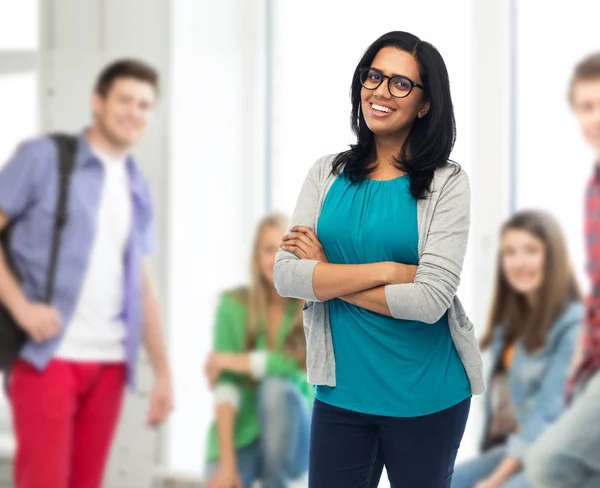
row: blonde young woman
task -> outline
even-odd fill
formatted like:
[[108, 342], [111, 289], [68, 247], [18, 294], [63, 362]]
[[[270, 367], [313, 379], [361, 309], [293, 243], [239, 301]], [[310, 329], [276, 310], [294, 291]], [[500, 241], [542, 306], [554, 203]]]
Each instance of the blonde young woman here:
[[206, 374], [215, 391], [216, 419], [210, 430], [207, 451], [207, 479], [209, 488], [249, 488], [255, 480], [260, 479], [264, 488], [285, 488], [290, 480], [300, 476], [307, 470], [310, 416], [310, 406], [313, 397], [312, 390], [306, 382], [305, 361], [306, 347], [302, 325], [302, 301], [282, 298], [276, 292], [273, 282], [273, 269], [276, 252], [287, 227], [287, 220], [278, 214], [266, 216], [259, 224], [254, 243], [251, 267], [251, 285], [222, 293], [217, 310], [214, 334], [214, 350], [207, 363]]

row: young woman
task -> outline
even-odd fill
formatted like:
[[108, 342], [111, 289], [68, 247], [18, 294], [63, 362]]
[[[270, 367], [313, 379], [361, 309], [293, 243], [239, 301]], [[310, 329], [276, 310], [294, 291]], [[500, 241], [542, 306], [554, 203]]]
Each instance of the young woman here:
[[209, 382], [213, 385], [216, 404], [216, 421], [209, 432], [207, 478], [209, 488], [249, 488], [255, 480], [260, 479], [264, 488], [285, 488], [292, 479], [306, 472], [308, 464], [308, 445], [310, 418], [310, 404], [313, 398], [312, 388], [306, 383], [305, 360], [306, 348], [301, 317], [302, 301], [283, 298], [276, 293], [273, 283], [273, 266], [276, 253], [287, 223], [281, 216], [271, 215], [261, 220], [255, 239], [252, 258], [251, 286], [223, 293], [218, 307], [214, 335], [214, 351], [207, 362], [206, 371]]
[[317, 386], [312, 425], [309, 475], [311, 488], [377, 487], [384, 464], [393, 487], [439, 488], [448, 486], [469, 410], [471, 394], [484, 391], [481, 360], [473, 329], [456, 296], [468, 237], [470, 195], [467, 175], [459, 166], [448, 162], [455, 138], [455, 126], [447, 69], [436, 48], [406, 32], [389, 32], [374, 42], [367, 50], [355, 70], [351, 88], [352, 126], [358, 140], [349, 151], [319, 160], [306, 177], [294, 214], [291, 232], [284, 237], [275, 265], [275, 285], [282, 296], [306, 299], [304, 323], [307, 334], [308, 380]]
[[533, 488], [520, 466], [529, 446], [562, 414], [565, 387], [583, 317], [583, 308], [575, 278], [571, 269], [563, 236], [555, 219], [545, 213], [535, 212], [522, 212], [513, 216], [502, 228], [495, 295], [488, 329], [481, 342], [482, 349], [490, 348], [494, 367], [487, 404], [488, 417], [484, 439], [484, 455], [457, 467], [451, 488]]

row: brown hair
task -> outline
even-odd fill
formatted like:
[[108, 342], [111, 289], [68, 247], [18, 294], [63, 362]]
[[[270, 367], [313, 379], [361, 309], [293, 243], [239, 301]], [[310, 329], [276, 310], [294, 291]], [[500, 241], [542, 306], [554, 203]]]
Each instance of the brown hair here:
[[[268, 300], [273, 284], [266, 281], [260, 269], [258, 257], [260, 240], [265, 230], [270, 227], [282, 228], [282, 234], [287, 227], [288, 221], [282, 214], [274, 213], [266, 216], [259, 222], [254, 239], [251, 262], [251, 284], [247, 298], [248, 308], [248, 317], [246, 341], [246, 349], [254, 349], [258, 333], [259, 324], [267, 321]], [[283, 351], [295, 359], [302, 369], [306, 369], [306, 345], [303, 327], [302, 316], [303, 301], [289, 298], [295, 305], [295, 313], [291, 330], [283, 346]]]
[[103, 98], [107, 96], [115, 81], [122, 78], [132, 78], [150, 84], [158, 94], [159, 88], [159, 74], [153, 67], [139, 60], [133, 59], [122, 59], [114, 62], [105, 67], [99, 74], [95, 84], [94, 91]]
[[506, 280], [502, 268], [502, 250], [498, 252], [495, 292], [487, 329], [479, 344], [483, 350], [492, 344], [495, 328], [503, 324], [506, 344], [510, 344], [522, 337], [527, 351], [532, 352], [544, 345], [548, 332], [568, 302], [582, 299], [580, 291], [570, 263], [563, 234], [557, 221], [549, 213], [537, 211], [523, 211], [512, 216], [502, 227], [501, 236], [511, 230], [519, 230], [527, 232], [541, 241], [545, 250], [544, 278], [535, 305], [530, 305], [525, 296], [515, 291]]
[[587, 56], [578, 63], [575, 68], [570, 83], [568, 96], [570, 101], [573, 102], [573, 90], [576, 83], [580, 81], [586, 81], [598, 79], [600, 80], [600, 51]]

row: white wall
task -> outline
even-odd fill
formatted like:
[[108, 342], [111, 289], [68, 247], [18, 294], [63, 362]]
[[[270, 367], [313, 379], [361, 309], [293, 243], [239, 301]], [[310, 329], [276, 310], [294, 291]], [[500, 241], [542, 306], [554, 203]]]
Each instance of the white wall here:
[[[476, 40], [471, 46], [472, 66], [472, 82], [471, 103], [472, 123], [471, 146], [472, 164], [471, 168], [472, 216], [469, 252], [471, 257], [472, 303], [470, 315], [478, 335], [482, 334], [486, 327], [493, 290], [498, 242], [498, 232], [501, 224], [509, 213], [509, 129], [511, 94], [508, 88], [511, 74], [510, 61], [510, 29], [509, 2], [505, 0], [472, 1], [472, 38]], [[482, 431], [484, 416], [484, 396], [477, 396], [472, 399], [471, 411], [464, 438], [458, 459], [465, 459], [476, 454]], [[484, 357], [486, 370], [490, 369], [487, 353]]]
[[0, 50], [36, 50], [38, 47], [38, 24], [37, 20], [38, 6], [38, 0], [20, 0], [16, 6], [14, 2], [7, 0], [0, 0]]
[[585, 184], [591, 173], [595, 159], [581, 136], [567, 100], [568, 84], [575, 64], [588, 54], [600, 50], [598, 39], [598, 20], [600, 16], [600, 3], [583, 0], [572, 0], [567, 6], [539, 0], [518, 3], [517, 20], [518, 24], [517, 119], [517, 203], [519, 208], [543, 208], [553, 213], [560, 221], [566, 234], [574, 264], [583, 284], [587, 286], [584, 270], [583, 204]]
[[168, 283], [170, 349], [174, 372], [176, 410], [170, 423], [166, 466], [175, 471], [200, 472], [203, 465], [207, 429], [214, 412], [211, 397], [204, 378], [203, 365], [211, 345], [215, 301], [220, 291], [246, 281], [250, 242], [256, 221], [264, 212], [264, 169], [263, 133], [264, 82], [263, 37], [264, 5], [262, 1], [231, 0], [216, 2], [198, 2], [194, 0], [174, 0], [172, 14], [171, 64], [172, 74], [172, 104], [170, 133], [169, 224], [167, 229], [169, 262]]
[[[25, 0], [16, 5], [4, 0], [0, 4], [0, 108], [0, 130], [2, 134], [0, 141], [0, 169], [15, 149], [18, 141], [36, 132], [38, 128], [38, 73], [36, 68], [38, 43], [38, 10], [37, 0]], [[2, 391], [0, 391], [0, 456], [12, 454], [14, 447], [11, 425], [9, 407]], [[0, 474], [0, 483], [2, 483], [2, 474]]]

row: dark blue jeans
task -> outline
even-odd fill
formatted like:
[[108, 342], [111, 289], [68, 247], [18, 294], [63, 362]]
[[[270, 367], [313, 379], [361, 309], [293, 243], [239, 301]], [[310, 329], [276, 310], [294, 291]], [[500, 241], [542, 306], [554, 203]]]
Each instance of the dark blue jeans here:
[[434, 414], [411, 418], [399, 418], [362, 414], [331, 406], [317, 400], [314, 405], [311, 432], [309, 467], [309, 488], [377, 488], [385, 464], [392, 488], [449, 488], [457, 453], [464, 431], [472, 399], [468, 398], [455, 406]]

